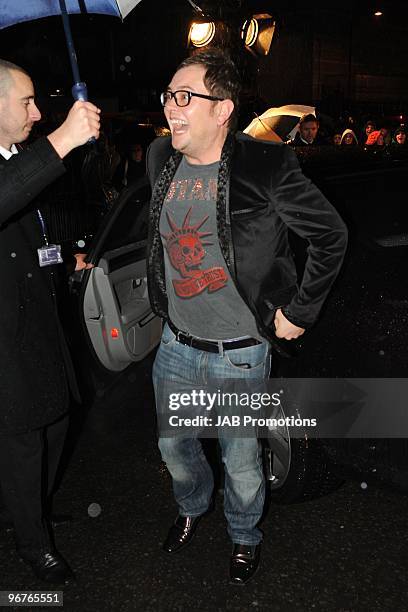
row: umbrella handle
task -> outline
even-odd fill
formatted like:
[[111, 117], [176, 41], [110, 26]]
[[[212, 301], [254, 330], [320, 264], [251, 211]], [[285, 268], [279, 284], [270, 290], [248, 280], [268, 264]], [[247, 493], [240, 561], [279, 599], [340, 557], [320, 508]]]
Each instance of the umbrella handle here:
[[[75, 101], [76, 100], [86, 101], [88, 100], [88, 96], [87, 87], [85, 82], [75, 82], [71, 90], [72, 95]], [[88, 141], [88, 143], [93, 144], [97, 143], [95, 137], [91, 137]]]
[[87, 87], [85, 82], [75, 82], [71, 90], [72, 95], [75, 101], [76, 100], [86, 101], [88, 100], [88, 96]]

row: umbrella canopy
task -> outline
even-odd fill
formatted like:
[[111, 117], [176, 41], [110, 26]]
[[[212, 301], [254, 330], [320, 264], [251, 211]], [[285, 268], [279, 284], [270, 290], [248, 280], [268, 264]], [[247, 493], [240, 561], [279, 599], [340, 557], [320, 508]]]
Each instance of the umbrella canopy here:
[[81, 79], [69, 21], [68, 14], [75, 13], [87, 14], [92, 13], [111, 15], [123, 18], [142, 0], [0, 0], [0, 29], [24, 22], [46, 17], [61, 15], [63, 20], [64, 30], [74, 81], [72, 93], [75, 100], [88, 100], [88, 94], [86, 85]]
[[258, 139], [278, 142], [282, 142], [282, 138], [270, 127], [267, 120], [265, 121], [259, 117], [256, 117], [251, 123], [244, 131], [246, 133]]
[[[61, 9], [58, 0], [0, 0], [0, 29], [23, 22], [56, 15], [61, 15]], [[66, 7], [68, 14], [89, 13], [104, 14], [114, 16], [121, 18], [125, 18], [128, 14], [141, 0], [65, 0]]]
[[257, 138], [269, 140], [287, 140], [293, 137], [297, 129], [300, 117], [306, 114], [315, 114], [315, 108], [310, 106], [298, 105], [287, 105], [280, 107], [274, 107], [267, 110], [261, 115], [256, 117], [244, 130], [244, 132]]

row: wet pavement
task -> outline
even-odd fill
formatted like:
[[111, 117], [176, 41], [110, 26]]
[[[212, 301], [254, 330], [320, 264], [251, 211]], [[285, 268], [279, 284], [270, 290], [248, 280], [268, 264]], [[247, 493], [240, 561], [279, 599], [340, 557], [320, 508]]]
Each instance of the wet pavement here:
[[[406, 610], [408, 546], [407, 528], [408, 497], [389, 490], [374, 487], [362, 488], [359, 482], [348, 482], [333, 494], [310, 502], [288, 506], [271, 504], [262, 525], [265, 534], [261, 568], [252, 582], [245, 587], [235, 587], [228, 584], [228, 564], [231, 547], [226, 532], [222, 509], [222, 497], [218, 493], [215, 510], [202, 521], [194, 541], [184, 552], [171, 556], [161, 551], [160, 545], [176, 513], [169, 476], [162, 468], [156, 442], [153, 402], [150, 384], [150, 362], [147, 360], [118, 382], [92, 409], [75, 447], [55, 500], [55, 511], [73, 513], [74, 521], [69, 525], [62, 525], [55, 531], [58, 547], [76, 571], [78, 581], [64, 588], [64, 610], [75, 611], [230, 611], [272, 610], [277, 611], [396, 612]], [[19, 562], [13, 548], [11, 533], [0, 532], [1, 590], [47, 590], [44, 585], [32, 579], [29, 569]], [[88, 512], [90, 504], [100, 504], [101, 513], [91, 517]]]

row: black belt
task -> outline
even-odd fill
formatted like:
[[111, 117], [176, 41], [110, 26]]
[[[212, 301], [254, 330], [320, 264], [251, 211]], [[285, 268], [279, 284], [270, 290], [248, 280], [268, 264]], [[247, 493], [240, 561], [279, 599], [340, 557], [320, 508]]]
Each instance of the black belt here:
[[[171, 330], [175, 335], [177, 341], [184, 345], [186, 345], [199, 350], [216, 353], [219, 353], [219, 343], [217, 342], [196, 338], [179, 330], [168, 320], [168, 324]], [[222, 347], [224, 351], [243, 348], [261, 344], [261, 342], [254, 338], [244, 338], [246, 339], [227, 341], [222, 342]]]

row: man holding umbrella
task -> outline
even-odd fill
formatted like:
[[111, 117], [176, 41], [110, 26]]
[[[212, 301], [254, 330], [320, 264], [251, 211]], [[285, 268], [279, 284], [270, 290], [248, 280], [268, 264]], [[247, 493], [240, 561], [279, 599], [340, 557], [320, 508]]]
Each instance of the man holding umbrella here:
[[[70, 391], [75, 395], [77, 391], [71, 360], [58, 317], [52, 268], [61, 261], [59, 246], [48, 244], [47, 231], [41, 213], [41, 197], [36, 197], [42, 189], [65, 171], [62, 159], [73, 149], [99, 136], [99, 109], [89, 102], [75, 102], [62, 126], [46, 137], [22, 150], [19, 144], [27, 140], [33, 124], [42, 117], [35, 103], [32, 81], [24, 69], [0, 59], [0, 275], [2, 286], [0, 316], [0, 480], [3, 498], [13, 521], [17, 548], [20, 557], [31, 566], [37, 577], [49, 583], [63, 583], [74, 575], [55, 547], [45, 513], [46, 498], [51, 494], [67, 428], [67, 415]], [[82, 261], [78, 261], [79, 270], [87, 265]]]
[[287, 143], [293, 146], [302, 146], [321, 145], [325, 143], [320, 137], [318, 133], [319, 129], [319, 122], [316, 117], [312, 113], [302, 116], [299, 122], [299, 130], [296, 134], [294, 138]]

